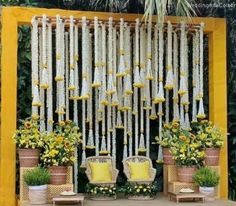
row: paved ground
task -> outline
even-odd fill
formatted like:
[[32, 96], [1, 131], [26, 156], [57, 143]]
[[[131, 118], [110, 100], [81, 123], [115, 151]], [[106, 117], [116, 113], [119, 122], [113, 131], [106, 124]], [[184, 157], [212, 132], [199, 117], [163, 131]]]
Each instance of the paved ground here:
[[[87, 198], [84, 202], [84, 206], [172, 206], [176, 205], [181, 206], [209, 206], [236, 206], [236, 202], [220, 200], [217, 200], [213, 202], [208, 202], [204, 203], [198, 202], [186, 202], [178, 203], [178, 204], [172, 201], [169, 201], [166, 197], [162, 196], [157, 196], [155, 200], [142, 201], [138, 201], [123, 199], [119, 199], [112, 201], [97, 201], [87, 200]], [[30, 204], [24, 204], [21, 206], [30, 206]], [[50, 204], [48, 205], [43, 205], [46, 206], [51, 206]]]

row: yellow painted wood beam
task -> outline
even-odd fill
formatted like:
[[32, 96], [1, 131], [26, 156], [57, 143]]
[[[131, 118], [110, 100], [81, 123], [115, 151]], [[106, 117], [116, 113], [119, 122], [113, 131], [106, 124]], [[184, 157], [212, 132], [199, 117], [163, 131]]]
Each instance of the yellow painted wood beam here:
[[17, 31], [17, 22], [16, 18], [12, 14], [12, 10], [8, 9], [3, 9], [1, 21], [2, 21], [2, 34], [1, 39], [2, 43], [1, 68], [1, 126], [0, 124], [1, 132], [0, 157], [0, 206], [15, 206], [16, 202], [15, 192], [16, 158], [16, 150], [12, 138], [13, 133], [16, 127], [17, 97]]
[[221, 198], [228, 199], [228, 163], [227, 140], [227, 75], [226, 52], [226, 23], [225, 19], [215, 21], [214, 29], [209, 35], [209, 111], [209, 115], [210, 120], [223, 129], [225, 133], [224, 145], [221, 151], [220, 160], [221, 173], [220, 180], [220, 192]]

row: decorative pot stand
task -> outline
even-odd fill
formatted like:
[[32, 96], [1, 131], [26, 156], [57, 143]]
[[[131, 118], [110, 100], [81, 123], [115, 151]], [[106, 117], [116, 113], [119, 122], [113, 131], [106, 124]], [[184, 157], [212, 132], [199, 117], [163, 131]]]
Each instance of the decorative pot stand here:
[[169, 192], [168, 194], [169, 200], [174, 200], [172, 199], [176, 200], [177, 203], [179, 203], [179, 200], [182, 199], [188, 200], [192, 199], [193, 201], [198, 200], [202, 200], [202, 202], [205, 202], [205, 195], [198, 193], [175, 193]]
[[74, 196], [59, 196], [55, 197], [52, 199], [53, 203], [53, 206], [57, 205], [56, 204], [56, 202], [65, 203], [65, 202], [67, 203], [71, 203], [71, 202], [75, 203], [77, 202], [78, 204], [81, 203], [81, 206], [83, 206], [84, 202], [84, 196], [82, 194], [78, 194]]

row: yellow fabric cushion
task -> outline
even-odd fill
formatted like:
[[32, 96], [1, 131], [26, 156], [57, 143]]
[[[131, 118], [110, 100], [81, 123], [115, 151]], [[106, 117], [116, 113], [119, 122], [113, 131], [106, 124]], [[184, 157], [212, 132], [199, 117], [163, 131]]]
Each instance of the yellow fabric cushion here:
[[131, 180], [146, 180], [150, 179], [149, 171], [150, 167], [150, 165], [148, 161], [144, 161], [146, 162], [128, 162], [129, 169], [130, 173], [130, 176]]
[[91, 175], [92, 181], [97, 182], [110, 182], [112, 180], [111, 169], [111, 163], [104, 162], [100, 163], [96, 162], [89, 162], [89, 165], [91, 169]]

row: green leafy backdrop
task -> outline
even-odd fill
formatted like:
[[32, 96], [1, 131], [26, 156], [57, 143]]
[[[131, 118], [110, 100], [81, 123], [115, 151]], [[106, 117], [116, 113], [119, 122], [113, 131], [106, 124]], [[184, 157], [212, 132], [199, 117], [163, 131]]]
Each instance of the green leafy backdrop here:
[[[227, 19], [227, 51], [228, 91], [228, 128], [229, 134], [228, 139], [229, 155], [229, 194], [231, 199], [236, 200], [236, 46], [236, 21], [235, 17], [236, 9], [236, 0], [199, 0], [194, 3], [196, 13], [200, 16], [223, 17]], [[18, 62], [18, 118], [24, 118], [30, 115], [31, 96], [30, 91], [30, 59], [31, 61], [30, 52], [30, 31], [29, 27], [21, 27], [19, 30]], [[62, 8], [78, 10], [89, 10], [108, 11], [109, 7], [106, 7], [107, 0], [100, 0], [98, 4], [94, 5], [92, 0], [76, 0], [72, 7], [68, 3], [66, 7], [62, 0], [0, 0], [0, 4], [8, 5], [34, 6], [52, 8]], [[120, 12], [139, 13], [144, 13], [144, 8], [141, 1], [133, 0], [120, 0], [117, 10]], [[82, 178], [80, 184], [87, 180]], [[173, 14], [170, 8], [169, 15]], [[188, 2], [193, 3], [191, 0]]]

